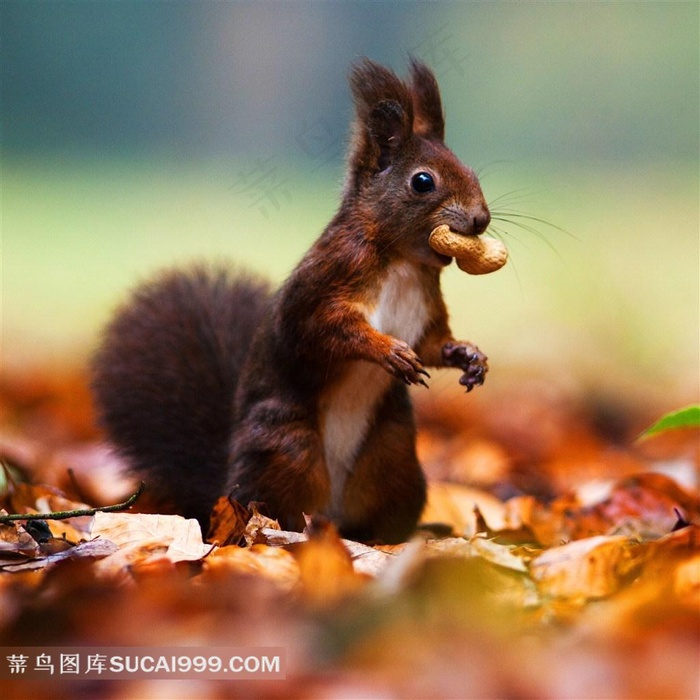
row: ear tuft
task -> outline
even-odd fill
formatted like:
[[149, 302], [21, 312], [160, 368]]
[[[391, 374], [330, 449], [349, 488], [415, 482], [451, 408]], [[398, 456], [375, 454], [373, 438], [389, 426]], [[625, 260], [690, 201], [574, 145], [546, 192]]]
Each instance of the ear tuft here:
[[353, 66], [350, 76], [350, 83], [353, 95], [356, 113], [353, 143], [351, 151], [351, 167], [356, 176], [361, 171], [378, 172], [391, 165], [393, 155], [411, 138], [413, 129], [413, 98], [410, 88], [390, 70], [366, 58]]
[[353, 65], [350, 76], [350, 82], [358, 118], [365, 120], [376, 104], [382, 101], [393, 100], [401, 106], [412, 122], [413, 101], [410, 88], [389, 69], [369, 59], [365, 58]]
[[417, 135], [443, 141], [445, 128], [443, 111], [438, 83], [431, 69], [425, 64], [414, 58], [411, 58], [410, 65], [412, 98], [415, 115], [413, 130]]

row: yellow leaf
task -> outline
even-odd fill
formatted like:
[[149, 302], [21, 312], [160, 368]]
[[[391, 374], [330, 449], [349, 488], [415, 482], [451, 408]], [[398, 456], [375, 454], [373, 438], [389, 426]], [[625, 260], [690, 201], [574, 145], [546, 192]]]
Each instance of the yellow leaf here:
[[525, 572], [528, 570], [522, 558], [513, 554], [513, 547], [497, 543], [491, 540], [478, 536], [471, 539], [471, 544], [475, 553], [493, 564], [516, 571]]
[[450, 525], [456, 533], [472, 536], [476, 533], [476, 520], [473, 507], [477, 506], [492, 529], [500, 529], [505, 527], [505, 508], [502, 502], [487, 492], [457, 484], [438, 482], [431, 482], [428, 486], [427, 504], [421, 517], [421, 523], [444, 523]]
[[338, 602], [355, 591], [369, 578], [355, 572], [351, 556], [349, 552], [330, 523], [317, 523], [313, 521], [307, 528], [309, 535], [309, 540], [295, 546], [294, 553], [299, 564], [302, 588], [305, 599], [315, 607], [328, 607]]
[[673, 575], [673, 586], [674, 592], [678, 599], [681, 603], [700, 613], [700, 554], [696, 554], [695, 556], [678, 564]]
[[531, 576], [537, 583], [542, 593], [556, 597], [577, 598], [601, 598], [613, 594], [640, 563], [636, 551], [636, 542], [629, 538], [619, 536], [615, 537], [597, 536], [571, 542], [562, 546], [552, 548], [542, 553], [531, 562], [530, 568]]

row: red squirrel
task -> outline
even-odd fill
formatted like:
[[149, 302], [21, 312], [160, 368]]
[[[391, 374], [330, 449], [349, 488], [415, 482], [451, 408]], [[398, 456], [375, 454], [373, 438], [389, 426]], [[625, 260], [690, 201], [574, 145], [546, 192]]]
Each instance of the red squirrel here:
[[409, 80], [404, 82], [388, 69], [365, 58], [353, 66], [350, 76], [355, 115], [340, 209], [279, 290], [271, 294], [267, 283], [241, 272], [203, 268], [168, 272], [138, 288], [106, 329], [93, 363], [93, 387], [98, 417], [115, 447], [158, 497], [206, 527], [213, 503], [224, 493], [244, 504], [261, 501], [285, 529], [303, 529], [305, 514], [322, 514], [334, 522], [343, 536], [364, 541], [400, 542], [414, 531], [426, 500], [426, 481], [416, 455], [416, 433], [408, 385], [426, 385], [427, 367], [457, 367], [467, 391], [484, 382], [487, 360], [474, 344], [453, 339], [440, 287], [440, 273], [452, 259], [436, 252], [427, 244], [431, 229], [444, 224], [463, 236], [482, 234], [490, 223], [490, 213], [477, 178], [444, 144], [444, 117], [437, 80], [427, 65], [412, 59]]

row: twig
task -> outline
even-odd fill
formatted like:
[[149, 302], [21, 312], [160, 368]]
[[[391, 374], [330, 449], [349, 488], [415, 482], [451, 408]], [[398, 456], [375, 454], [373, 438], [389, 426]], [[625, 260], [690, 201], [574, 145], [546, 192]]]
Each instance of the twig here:
[[128, 509], [141, 495], [145, 487], [145, 483], [141, 482], [136, 492], [122, 503], [99, 507], [66, 511], [60, 511], [49, 513], [15, 514], [5, 515], [0, 515], [0, 523], [7, 523], [15, 521], [44, 520], [60, 520], [75, 517], [90, 516], [94, 515], [98, 512], [117, 512]]

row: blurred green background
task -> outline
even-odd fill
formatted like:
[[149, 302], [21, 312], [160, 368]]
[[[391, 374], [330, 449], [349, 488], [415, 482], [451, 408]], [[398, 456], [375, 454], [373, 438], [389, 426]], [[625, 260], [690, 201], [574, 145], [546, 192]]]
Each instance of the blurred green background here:
[[699, 5], [695, 2], [558, 3], [462, 2], [6, 2], [2, 3], [3, 148], [2, 159], [2, 342], [5, 368], [84, 362], [110, 312], [133, 283], [159, 267], [196, 258], [231, 258], [281, 281], [331, 217], [338, 203], [351, 104], [345, 79], [350, 62], [365, 54], [403, 73], [410, 53], [431, 64], [441, 84], [447, 117], [447, 141], [458, 156], [481, 172], [483, 189], [496, 210], [530, 214], [552, 224], [532, 222], [534, 231], [500, 223], [511, 252], [511, 263], [497, 274], [478, 279], [449, 268], [444, 283], [456, 334], [476, 341], [498, 366], [579, 382], [642, 383], [675, 400], [697, 400], [699, 353]]

